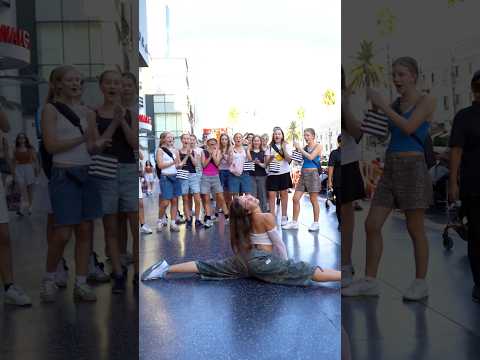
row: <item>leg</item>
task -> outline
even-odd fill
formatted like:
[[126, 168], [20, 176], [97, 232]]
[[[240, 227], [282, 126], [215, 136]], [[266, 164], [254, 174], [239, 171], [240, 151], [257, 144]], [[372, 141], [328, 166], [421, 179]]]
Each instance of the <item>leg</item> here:
[[[305, 192], [299, 191], [295, 191], [293, 198], [293, 221], [297, 222], [298, 220], [299, 215], [300, 211], [300, 200], [304, 193]], [[282, 215], [284, 214], [283, 209], [283, 200], [282, 203]]]
[[281, 206], [282, 212], [282, 216], [285, 217], [287, 216], [288, 202], [288, 191], [286, 190], [284, 190], [280, 192]]
[[191, 219], [191, 206], [189, 200], [189, 195], [187, 194], [182, 196], [183, 204], [183, 208], [186, 221], [187, 220]]
[[257, 177], [257, 194], [260, 201], [262, 212], [266, 212], [267, 210], [267, 204], [266, 183], [266, 176], [260, 176], [262, 177]]
[[170, 207], [170, 214], [171, 218], [170, 219], [172, 223], [175, 223], [177, 215], [178, 203], [178, 199], [177, 197], [173, 197], [170, 202], [171, 206]]
[[328, 269], [320, 269], [318, 266], [312, 276], [312, 280], [319, 282], [341, 281], [341, 272], [336, 270]]
[[27, 192], [27, 196], [28, 208], [29, 210], [32, 206], [33, 202], [33, 185], [28, 185], [26, 188]]
[[72, 226], [58, 226], [53, 229], [51, 238], [47, 239], [48, 243], [47, 257], [46, 268], [47, 273], [52, 273], [56, 272], [57, 267], [58, 263], [63, 256], [64, 250], [66, 244], [70, 238], [73, 230]]
[[273, 216], [275, 216], [276, 210], [275, 212], [276, 200], [276, 192], [272, 191], [268, 191], [268, 197], [269, 201], [270, 211]]
[[365, 223], [366, 237], [367, 235], [366, 246], [366, 266], [365, 275], [371, 277], [376, 277], [383, 250], [383, 240], [381, 230], [385, 222], [393, 209], [377, 206], [371, 207]]
[[88, 264], [90, 252], [90, 246], [92, 230], [93, 224], [91, 221], [86, 221], [74, 226], [76, 243], [75, 246], [75, 270], [77, 276], [87, 276], [88, 272]]
[[205, 214], [206, 216], [210, 216], [211, 214], [210, 197], [210, 194], [203, 194], [201, 195], [202, 199], [203, 206], [205, 210]]
[[465, 201], [466, 216], [468, 221], [468, 256], [473, 277], [474, 283], [476, 286], [480, 286], [480, 203], [478, 198], [472, 198]]
[[352, 249], [353, 243], [353, 237], [355, 221], [354, 214], [353, 202], [349, 202], [341, 205], [341, 209], [339, 211], [337, 206], [337, 210], [341, 215], [341, 235], [342, 239], [341, 252], [341, 262], [342, 266], [352, 265], [351, 256]]
[[424, 224], [424, 209], [416, 209], [414, 210], [409, 210], [405, 211], [408, 232], [413, 242], [416, 268], [416, 278], [424, 279], [427, 275], [428, 267], [429, 251], [428, 242], [425, 231]]
[[128, 232], [127, 217], [125, 213], [119, 213], [117, 214], [118, 218], [118, 246], [119, 254], [127, 254]]
[[201, 198], [199, 193], [194, 193], [193, 196], [195, 207], [195, 219], [198, 220], [200, 219], [201, 201]]
[[229, 210], [226, 205], [226, 202], [225, 202], [223, 193], [217, 193], [216, 196], [216, 200], [218, 205], [217, 206], [221, 207], [224, 213], [224, 215], [228, 216], [229, 214]]
[[312, 205], [314, 217], [314, 222], [318, 222], [319, 221], [320, 207], [318, 201], [318, 193], [314, 192], [310, 192], [309, 194], [311, 203]]
[[0, 278], [3, 282], [3, 284], [8, 284], [13, 282], [12, 260], [11, 247], [9, 233], [8, 223], [2, 223], [0, 226]]
[[145, 222], [144, 210], [144, 206], [143, 199], [139, 199], [139, 223], [143, 225]]
[[138, 230], [139, 224], [139, 213], [137, 212], [128, 212], [126, 214], [129, 221], [131, 231], [133, 246], [133, 254], [134, 270], [135, 274], [139, 274], [139, 228]]
[[105, 242], [108, 243], [113, 272], [117, 275], [122, 275], [122, 269], [120, 259], [120, 253], [118, 241], [119, 232], [118, 221], [118, 214], [111, 214], [103, 216], [103, 220], [104, 230]]
[[199, 273], [198, 268], [195, 261], [189, 261], [191, 262], [186, 262], [173, 265], [171, 265], [168, 271], [170, 273]]
[[[159, 217], [158, 217], [160, 220], [164, 218], [166, 210], [169, 204], [169, 200], [160, 200], [159, 205]], [[175, 220], [175, 217], [174, 218]]]

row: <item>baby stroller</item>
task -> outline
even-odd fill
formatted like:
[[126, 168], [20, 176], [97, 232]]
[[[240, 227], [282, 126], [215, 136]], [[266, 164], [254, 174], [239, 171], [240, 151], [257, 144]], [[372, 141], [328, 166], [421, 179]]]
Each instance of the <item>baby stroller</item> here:
[[447, 198], [448, 196], [448, 189], [449, 169], [445, 164], [439, 163], [430, 169], [430, 174], [432, 179], [434, 200], [434, 204], [439, 210], [449, 205], [448, 204]]
[[468, 241], [468, 225], [465, 214], [464, 208], [462, 207], [460, 202], [457, 203], [447, 208], [448, 222], [444, 229], [442, 237], [443, 239], [443, 247], [447, 250], [451, 250], [454, 244], [452, 238], [449, 233], [450, 230], [454, 230], [463, 241]]
[[336, 205], [336, 198], [334, 194], [333, 190], [329, 190], [328, 189], [325, 203], [326, 209], [328, 209], [330, 208], [330, 204], [328, 203], [332, 203], [335, 207]]

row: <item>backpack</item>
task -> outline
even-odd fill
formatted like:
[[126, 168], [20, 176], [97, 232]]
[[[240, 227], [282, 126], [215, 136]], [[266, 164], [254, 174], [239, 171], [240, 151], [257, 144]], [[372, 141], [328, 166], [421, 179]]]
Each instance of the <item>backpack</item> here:
[[[412, 133], [411, 136], [414, 140], [422, 146], [424, 153], [425, 162], [429, 171], [433, 166], [435, 166], [437, 161], [436, 158], [433, 146], [433, 142], [430, 133], [428, 133], [423, 143], [420, 138], [414, 133]], [[402, 114], [400, 107], [400, 98], [398, 97], [392, 105], [392, 109], [400, 115]]]

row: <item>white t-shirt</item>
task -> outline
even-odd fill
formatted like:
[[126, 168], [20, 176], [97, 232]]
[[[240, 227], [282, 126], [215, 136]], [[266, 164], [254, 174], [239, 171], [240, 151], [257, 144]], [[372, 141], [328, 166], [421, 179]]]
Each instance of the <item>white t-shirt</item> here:
[[345, 131], [343, 129], [342, 133], [341, 156], [341, 164], [346, 165], [360, 160], [361, 156], [361, 147], [360, 143], [357, 143], [354, 137], [353, 137]]
[[[269, 146], [265, 152], [265, 156], [275, 156], [274, 159], [280, 163], [280, 171], [277, 173], [272, 173], [268, 172], [268, 175], [281, 175], [286, 173], [290, 173], [290, 167], [288, 162], [284, 159], [270, 146]], [[293, 151], [293, 147], [290, 144], [286, 143], [285, 145], [288, 155], [291, 156]], [[281, 146], [277, 143], [277, 147], [281, 152]]]

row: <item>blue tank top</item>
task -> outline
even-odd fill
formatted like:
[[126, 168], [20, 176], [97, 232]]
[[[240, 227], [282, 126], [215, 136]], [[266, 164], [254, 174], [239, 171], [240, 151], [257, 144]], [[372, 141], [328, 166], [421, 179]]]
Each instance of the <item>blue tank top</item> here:
[[[315, 159], [311, 160], [307, 159], [304, 155], [303, 160], [304, 160], [302, 168], [305, 169], [313, 168], [317, 168], [319, 167], [321, 162], [320, 160], [320, 156], [317, 156]], [[306, 149], [304, 150], [308, 152]]]
[[[390, 120], [389, 125], [391, 136], [390, 142], [387, 151], [392, 153], [399, 152], [419, 152], [423, 153], [424, 149], [422, 145], [417, 142], [411, 135], [407, 135]], [[428, 121], [424, 121], [416, 130], [414, 134], [424, 143], [429, 131], [430, 125]], [[414, 111], [415, 107], [409, 111], [402, 114], [403, 118], [409, 119]]]

